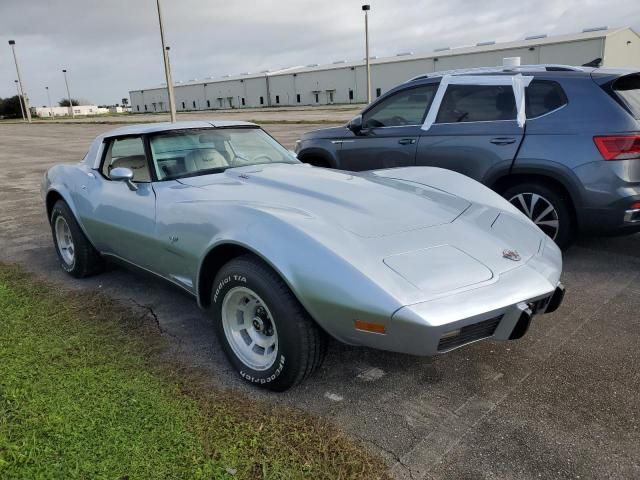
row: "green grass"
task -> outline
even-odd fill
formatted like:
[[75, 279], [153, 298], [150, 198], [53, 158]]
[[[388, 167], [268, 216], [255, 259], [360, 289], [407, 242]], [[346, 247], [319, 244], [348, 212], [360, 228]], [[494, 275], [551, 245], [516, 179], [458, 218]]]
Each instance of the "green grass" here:
[[212, 387], [210, 380], [203, 372], [185, 367], [168, 353], [166, 341], [152, 321], [96, 293], [65, 292], [34, 279], [17, 268], [0, 264], [0, 479], [119, 479], [308, 478], [386, 478], [384, 464], [325, 422], [293, 410], [251, 400], [239, 394]]

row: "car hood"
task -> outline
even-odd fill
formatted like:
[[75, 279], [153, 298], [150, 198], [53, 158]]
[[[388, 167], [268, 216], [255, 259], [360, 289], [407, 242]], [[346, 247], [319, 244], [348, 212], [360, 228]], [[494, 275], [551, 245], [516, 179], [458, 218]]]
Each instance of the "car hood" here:
[[[273, 164], [230, 169], [221, 174], [181, 179], [179, 189], [187, 189], [182, 195], [183, 202], [200, 204], [199, 211], [205, 215], [233, 217], [243, 233], [251, 232], [252, 237], [241, 242], [257, 242], [257, 251], [267, 243], [275, 242], [295, 251], [298, 245], [313, 256], [328, 251], [382, 287], [403, 305], [421, 302], [463, 289], [476, 288], [497, 281], [503, 273], [520, 267], [535, 268], [543, 278], [557, 281], [561, 263], [558, 253], [541, 256], [546, 249], [545, 236], [534, 224], [497, 194], [474, 180], [451, 171], [428, 167], [414, 167], [353, 173], [296, 164]], [[265, 217], [289, 224], [294, 230], [278, 227], [261, 230]], [[289, 236], [291, 244], [268, 231]]]
[[342, 138], [346, 136], [353, 136], [353, 133], [345, 126], [340, 126], [338, 127], [333, 127], [313, 130], [305, 133], [301, 136], [301, 140], [320, 139], [327, 139]]
[[221, 188], [221, 184], [229, 185], [231, 181], [239, 187], [252, 187], [235, 189], [241, 197], [232, 200], [256, 204], [268, 204], [273, 207], [294, 208], [305, 215], [324, 218], [328, 223], [338, 226], [356, 235], [369, 238], [386, 236], [408, 231], [451, 223], [471, 205], [469, 201], [447, 192], [424, 185], [368, 174], [356, 174], [335, 170], [317, 168], [302, 164], [275, 164], [271, 165], [236, 168], [227, 170], [224, 175], [213, 175], [181, 179], [181, 183], [209, 190], [216, 201], [231, 193], [229, 188]]

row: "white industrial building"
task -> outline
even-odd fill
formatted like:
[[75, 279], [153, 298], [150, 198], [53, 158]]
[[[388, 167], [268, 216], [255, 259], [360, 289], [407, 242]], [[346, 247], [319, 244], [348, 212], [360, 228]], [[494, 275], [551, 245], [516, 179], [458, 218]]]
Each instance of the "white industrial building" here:
[[[119, 106], [99, 107], [95, 105], [76, 105], [72, 107], [74, 116], [82, 116], [108, 114], [131, 112], [131, 108]], [[44, 118], [63, 116], [70, 116], [71, 114], [69, 107], [62, 107], [58, 106], [52, 107], [43, 106], [41, 107], [30, 107], [31, 115]]]
[[[520, 57], [522, 64], [563, 64], [572, 65], [597, 64], [608, 67], [640, 67], [640, 36], [629, 27], [611, 29], [603, 27], [584, 30], [580, 33], [556, 36], [536, 35], [521, 40], [501, 43], [484, 42], [471, 46], [437, 49], [428, 54], [400, 53], [392, 58], [371, 58], [372, 98], [377, 97], [400, 83], [420, 74], [453, 69], [501, 65], [504, 57]], [[302, 67], [293, 67], [275, 71], [264, 71], [256, 74], [246, 73], [234, 76], [212, 77], [175, 83], [176, 107], [178, 111], [279, 106], [366, 103], [366, 68], [363, 60], [355, 62], [338, 61], [328, 65], [313, 64]], [[169, 111], [166, 85], [129, 92], [133, 113]]]
[[[30, 107], [32, 116], [43, 117], [71, 116], [70, 107], [63, 107], [59, 106], [51, 107], [41, 106], [43, 107]], [[95, 105], [73, 105], [73, 114], [77, 116], [82, 116], [103, 114], [110, 113], [108, 108], [99, 107]]]

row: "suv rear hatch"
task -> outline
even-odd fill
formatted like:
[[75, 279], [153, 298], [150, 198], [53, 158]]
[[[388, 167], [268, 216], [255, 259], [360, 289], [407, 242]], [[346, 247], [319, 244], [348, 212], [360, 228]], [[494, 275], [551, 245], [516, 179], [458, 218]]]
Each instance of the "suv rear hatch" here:
[[609, 69], [601, 68], [594, 70], [591, 74], [591, 78], [632, 116], [637, 120], [640, 120], [640, 72], [627, 69]]
[[640, 159], [640, 73], [632, 70], [614, 69], [596, 69], [591, 74], [592, 79], [630, 115], [633, 119], [624, 131], [611, 135], [595, 136], [594, 141], [604, 160], [633, 160]]

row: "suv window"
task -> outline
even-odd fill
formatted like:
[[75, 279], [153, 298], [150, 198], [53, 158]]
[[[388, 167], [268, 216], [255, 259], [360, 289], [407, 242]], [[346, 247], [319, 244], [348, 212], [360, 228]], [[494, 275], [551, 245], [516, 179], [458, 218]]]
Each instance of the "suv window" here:
[[628, 75], [620, 78], [614, 82], [613, 89], [617, 96], [623, 100], [634, 117], [635, 118], [640, 120], [640, 75], [635, 74], [633, 75]]
[[105, 157], [102, 168], [102, 174], [109, 179], [111, 170], [120, 167], [129, 168], [134, 174], [134, 181], [139, 182], [151, 182], [149, 170], [142, 139], [139, 137], [128, 137], [124, 138], [117, 138], [110, 142]]
[[526, 118], [534, 118], [543, 115], [559, 108], [567, 104], [568, 102], [566, 95], [563, 90], [557, 82], [545, 80], [533, 80], [525, 90], [526, 102]]
[[434, 96], [437, 89], [437, 84], [432, 84], [424, 86], [413, 88], [397, 93], [387, 98], [376, 104], [368, 111], [364, 114], [363, 123], [363, 128], [370, 128], [413, 125], [419, 125], [423, 123], [427, 108], [430, 104]]
[[436, 123], [448, 123], [511, 120], [516, 120], [516, 109], [513, 88], [509, 85], [449, 85], [443, 98], [441, 106], [436, 119]]

